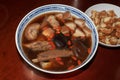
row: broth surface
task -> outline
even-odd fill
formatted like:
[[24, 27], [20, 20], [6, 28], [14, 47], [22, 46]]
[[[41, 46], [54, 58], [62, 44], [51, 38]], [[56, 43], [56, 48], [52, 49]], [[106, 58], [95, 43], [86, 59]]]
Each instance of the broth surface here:
[[[41, 15], [32, 20], [26, 27], [23, 33], [22, 40], [22, 46], [25, 53], [31, 61], [33, 63], [37, 66], [43, 69], [48, 70], [55, 71], [59, 71], [70, 70], [81, 64], [87, 57], [90, 53], [92, 41], [91, 40], [91, 30], [85, 25], [85, 21], [82, 19], [78, 19], [71, 15], [69, 11], [67, 11], [63, 13], [54, 12], [56, 13], [49, 13]], [[82, 27], [81, 25], [82, 23]]]

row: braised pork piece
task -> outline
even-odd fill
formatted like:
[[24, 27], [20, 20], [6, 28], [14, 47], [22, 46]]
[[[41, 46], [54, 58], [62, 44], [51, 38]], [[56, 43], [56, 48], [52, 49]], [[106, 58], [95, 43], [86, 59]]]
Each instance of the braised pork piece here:
[[91, 31], [87, 26], [85, 20], [79, 18], [79, 19], [71, 15], [72, 14], [68, 11], [67, 11], [63, 13], [59, 12], [51, 13], [48, 13], [44, 14], [37, 17], [28, 24], [25, 29], [23, 34], [22, 41], [22, 46], [24, 51], [30, 60], [37, 66], [46, 70], [59, 71], [69, 70], [74, 68], [81, 64], [87, 57], [90, 53], [92, 41], [91, 40]]

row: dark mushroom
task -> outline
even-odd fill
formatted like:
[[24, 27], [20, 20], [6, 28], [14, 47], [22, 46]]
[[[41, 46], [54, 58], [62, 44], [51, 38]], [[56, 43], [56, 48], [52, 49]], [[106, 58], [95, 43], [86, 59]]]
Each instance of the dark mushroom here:
[[56, 34], [54, 38], [53, 37], [53, 41], [57, 48], [64, 48], [68, 47], [67, 43], [69, 39], [69, 37], [64, 36], [61, 32], [60, 34]]
[[81, 40], [76, 38], [77, 39], [72, 40], [73, 46], [72, 50], [73, 50], [74, 55], [82, 61], [83, 61], [87, 58], [88, 54], [86, 45], [84, 43], [83, 44]]

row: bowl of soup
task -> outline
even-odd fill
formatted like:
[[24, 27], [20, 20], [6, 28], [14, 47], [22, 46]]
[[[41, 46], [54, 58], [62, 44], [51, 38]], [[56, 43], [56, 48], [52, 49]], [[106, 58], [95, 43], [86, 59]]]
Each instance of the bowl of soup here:
[[29, 12], [20, 22], [16, 30], [16, 37], [15, 35], [16, 46], [21, 56], [25, 61], [27, 63], [32, 67], [40, 71], [53, 74], [60, 74], [69, 73], [77, 70], [85, 66], [92, 59], [96, 52], [98, 45], [98, 34], [96, 30], [95, 26], [89, 17], [81, 11], [80, 10], [73, 7], [67, 5], [57, 4], [51, 4], [47, 5], [41, 6]]

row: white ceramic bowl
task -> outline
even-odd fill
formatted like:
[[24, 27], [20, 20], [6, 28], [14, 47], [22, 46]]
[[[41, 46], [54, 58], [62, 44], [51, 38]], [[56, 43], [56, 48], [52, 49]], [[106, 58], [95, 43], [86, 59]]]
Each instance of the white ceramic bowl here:
[[[85, 12], [90, 18], [91, 14], [92, 9], [93, 10], [100, 11], [104, 10], [109, 11], [107, 10], [112, 10], [116, 13], [117, 17], [120, 17], [120, 7], [117, 6], [112, 4], [106, 3], [98, 3], [100, 4], [96, 4], [88, 8]], [[105, 43], [99, 41], [100, 44], [107, 47], [120, 47], [120, 44], [116, 45], [105, 44]]]
[[[90, 18], [84, 13], [81, 11], [73, 7], [67, 5], [55, 4], [49, 4], [51, 5], [47, 5], [39, 7], [35, 9], [30, 12], [22, 19], [17, 28], [16, 33], [15, 39], [17, 48], [19, 52], [22, 57], [29, 65], [38, 70], [41, 71], [48, 73], [55, 74], [60, 74], [72, 72], [81, 68], [87, 64], [93, 57], [94, 56], [98, 46], [98, 40], [99, 42], [98, 37], [98, 35], [94, 25]], [[79, 18], [83, 18], [86, 22], [89, 28], [91, 29], [92, 33], [92, 49], [90, 54], [84, 62], [79, 66], [71, 70], [65, 71], [55, 72], [57, 71], [50, 71], [42, 69], [33, 64], [28, 58], [25, 54], [22, 48], [21, 41], [23, 32], [26, 26], [31, 20], [40, 15], [45, 13], [52, 12], [64, 12], [66, 11], [70, 11], [72, 15], [73, 15]]]

